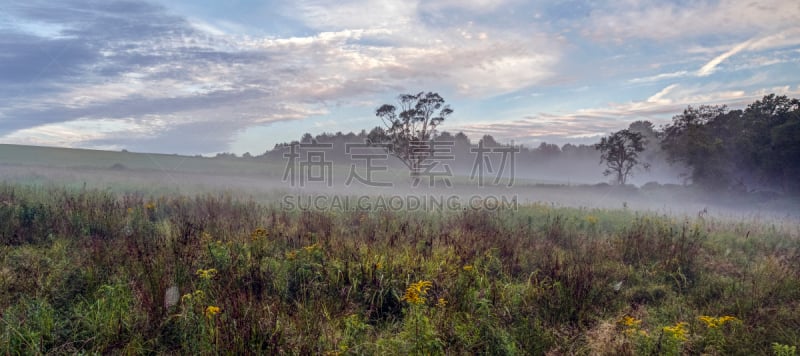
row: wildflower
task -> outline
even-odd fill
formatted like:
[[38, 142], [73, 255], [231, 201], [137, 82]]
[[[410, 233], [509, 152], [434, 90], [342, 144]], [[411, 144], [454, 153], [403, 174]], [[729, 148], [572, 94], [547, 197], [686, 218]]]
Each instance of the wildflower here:
[[642, 321], [635, 318], [628, 316], [626, 316], [619, 322], [625, 326], [630, 327], [638, 327], [641, 323]]
[[290, 260], [294, 260], [297, 256], [297, 252], [295, 251], [290, 251], [285, 253], [285, 257]]
[[429, 290], [433, 283], [429, 281], [421, 281], [423, 280], [413, 283], [407, 288], [402, 300], [409, 302], [411, 304], [423, 304], [425, 301], [425, 296]]
[[599, 221], [597, 217], [593, 215], [590, 215], [586, 217], [586, 221], [591, 225], [596, 225], [598, 222]]
[[151, 202], [149, 202], [145, 205], [145, 209], [150, 210], [154, 210], [155, 208], [155, 204]]
[[686, 341], [688, 332], [686, 328], [688, 324], [685, 322], [679, 322], [672, 326], [668, 326], [663, 328], [664, 332], [674, 339], [680, 341]]
[[715, 317], [709, 316], [701, 316], [697, 318], [705, 324], [707, 328], [713, 329], [721, 326], [728, 322], [740, 321], [736, 317], [730, 316]]
[[221, 311], [221, 309], [219, 307], [215, 306], [209, 306], [205, 309], [204, 313], [207, 318], [211, 318], [215, 315], [220, 313]]
[[316, 249], [319, 248], [319, 244], [317, 243], [313, 244], [302, 248], [307, 252], [312, 252]]
[[251, 233], [251, 237], [254, 241], [260, 238], [263, 238], [268, 236], [268, 232], [264, 228], [260, 227], [258, 228], [257, 228]]
[[202, 279], [208, 280], [213, 278], [217, 274], [217, 270], [213, 268], [209, 269], [205, 269], [207, 270], [202, 269], [198, 269], [195, 273]]
[[468, 272], [473, 270], [473, 266], [471, 265], [465, 265], [464, 267], [463, 265], [463, 270]]
[[181, 302], [184, 303], [190, 302], [193, 299], [202, 300], [205, 296], [204, 292], [200, 290], [196, 290], [195, 292], [191, 293], [184, 294], [181, 298]]
[[435, 304], [439, 307], [444, 307], [446, 306], [448, 302], [443, 298], [439, 298], [437, 304]]

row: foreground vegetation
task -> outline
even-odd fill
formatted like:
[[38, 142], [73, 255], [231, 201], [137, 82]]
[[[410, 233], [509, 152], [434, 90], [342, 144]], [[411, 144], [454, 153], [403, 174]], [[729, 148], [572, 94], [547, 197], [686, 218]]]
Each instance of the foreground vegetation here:
[[290, 212], [224, 196], [167, 196], [155, 198], [87, 190], [72, 190], [0, 184], [0, 354], [100, 352], [135, 354], [147, 353], [428, 354], [561, 354], [794, 354], [800, 341], [800, 241], [797, 222], [768, 221], [730, 222], [703, 217], [679, 218], [615, 210], [560, 209], [545, 205], [523, 206], [516, 210], [425, 213], [407, 212]]

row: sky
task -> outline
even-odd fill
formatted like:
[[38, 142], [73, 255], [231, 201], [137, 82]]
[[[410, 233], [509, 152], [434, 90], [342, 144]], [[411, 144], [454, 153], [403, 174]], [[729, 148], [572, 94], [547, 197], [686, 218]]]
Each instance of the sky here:
[[373, 0], [221, 1], [199, 0], [110, 0], [0, 1], [0, 143], [188, 154], [227, 152], [261, 154], [278, 143], [299, 139], [303, 133], [356, 132], [380, 125], [374, 110], [383, 103], [395, 103], [398, 94], [437, 91], [455, 110], [439, 130], [465, 133], [474, 140], [487, 133], [502, 141], [534, 146], [540, 143], [590, 143], [637, 120], [649, 120], [661, 126], [689, 105], [722, 104], [739, 109], [769, 93], [800, 98], [800, 1], [773, 0], [659, 1]]

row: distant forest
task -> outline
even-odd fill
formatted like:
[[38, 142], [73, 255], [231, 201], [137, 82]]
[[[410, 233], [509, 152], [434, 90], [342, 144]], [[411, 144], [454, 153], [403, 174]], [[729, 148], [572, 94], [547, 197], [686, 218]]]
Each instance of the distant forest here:
[[[800, 100], [771, 94], [752, 103], [742, 110], [729, 110], [725, 105], [702, 105], [698, 107], [689, 106], [682, 113], [675, 115], [669, 123], [658, 128], [648, 121], [637, 121], [630, 124], [628, 130], [641, 134], [645, 139], [645, 152], [639, 157], [650, 165], [668, 164], [676, 168], [685, 183], [700, 186], [709, 189], [739, 192], [754, 191], [769, 191], [800, 194]], [[520, 151], [515, 154], [516, 164], [521, 167], [531, 167], [546, 162], [599, 161], [600, 155], [595, 146], [566, 144], [560, 146], [544, 142], [534, 148], [518, 146]], [[349, 143], [364, 143], [371, 133], [363, 129], [360, 133], [324, 133], [314, 136], [307, 132], [297, 141], [278, 144], [260, 156], [245, 154], [243, 158], [281, 159], [291, 146], [314, 142], [332, 144], [329, 159], [335, 162], [349, 159], [345, 152], [345, 145]], [[477, 153], [470, 151], [481, 144], [485, 147], [510, 147], [510, 145], [497, 142], [491, 135], [485, 135], [477, 141], [472, 141], [465, 134], [442, 131], [434, 135], [433, 142], [452, 142], [447, 148], [455, 158], [450, 162], [457, 171], [470, 171]], [[222, 153], [218, 157], [237, 157], [233, 154]], [[372, 131], [382, 129], [376, 126]]]

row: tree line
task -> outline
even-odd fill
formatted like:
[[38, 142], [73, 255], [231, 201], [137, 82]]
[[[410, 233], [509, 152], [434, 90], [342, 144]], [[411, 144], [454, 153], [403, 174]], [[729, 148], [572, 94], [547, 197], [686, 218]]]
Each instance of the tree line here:
[[[625, 184], [629, 177], [646, 168], [653, 162], [666, 162], [681, 169], [685, 184], [695, 185], [714, 190], [749, 191], [767, 190], [796, 193], [800, 192], [800, 100], [773, 94], [769, 94], [740, 110], [731, 110], [725, 105], [689, 106], [665, 125], [657, 128], [651, 121], [634, 121], [628, 128], [609, 134], [593, 145], [555, 144], [543, 142], [536, 147], [518, 146], [517, 163], [524, 164], [571, 159], [596, 160], [605, 166], [605, 174], [612, 177], [616, 184]], [[461, 131], [455, 134], [437, 130], [454, 111], [437, 93], [421, 92], [417, 94], [403, 94], [398, 97], [398, 105], [385, 104], [376, 109], [375, 113], [383, 125], [355, 133], [323, 133], [315, 136], [305, 133], [300, 140], [277, 144], [261, 156], [251, 157], [280, 159], [289, 147], [306, 143], [332, 143], [329, 158], [335, 161], [348, 159], [344, 148], [347, 144], [368, 142], [378, 150], [394, 156], [414, 173], [421, 161], [434, 156], [435, 142], [453, 142], [447, 149], [454, 157], [453, 164], [458, 167], [468, 168], [475, 156], [474, 149], [480, 145], [486, 147], [509, 147], [487, 134], [474, 141]], [[431, 142], [426, 150], [412, 147], [411, 141]]]
[[752, 103], [742, 110], [730, 110], [724, 105], [702, 105], [698, 107], [689, 106], [680, 114], [674, 116], [669, 124], [657, 129], [647, 121], [635, 122], [627, 129], [613, 133], [595, 146], [602, 153], [602, 159], [608, 167], [606, 173], [615, 175], [617, 182], [624, 184], [627, 175], [633, 174], [635, 166], [646, 168], [647, 163], [640, 160], [639, 154], [648, 148], [674, 165], [679, 165], [685, 169], [683, 174], [687, 182], [709, 189], [738, 191], [771, 190], [793, 193], [800, 191], [800, 100], [771, 94]]

